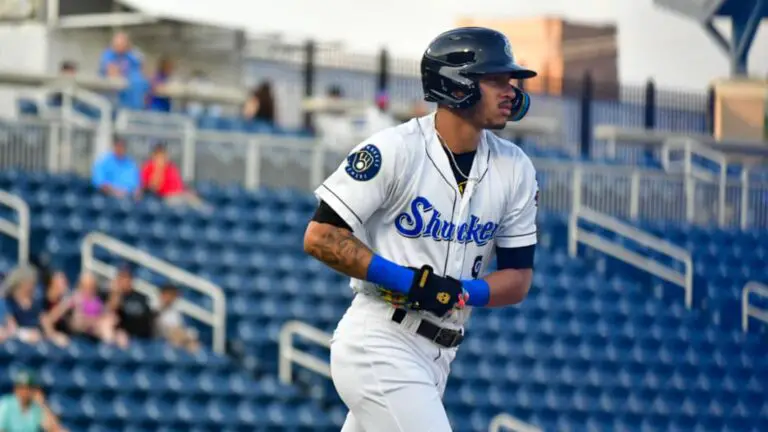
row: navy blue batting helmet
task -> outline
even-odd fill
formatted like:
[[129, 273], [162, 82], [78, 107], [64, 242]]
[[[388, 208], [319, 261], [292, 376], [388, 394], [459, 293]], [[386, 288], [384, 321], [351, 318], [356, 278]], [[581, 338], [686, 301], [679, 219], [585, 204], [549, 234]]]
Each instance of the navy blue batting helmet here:
[[[477, 103], [481, 97], [478, 81], [479, 77], [488, 74], [509, 73], [511, 79], [525, 79], [535, 77], [537, 73], [516, 63], [509, 41], [505, 35], [495, 30], [479, 27], [464, 27], [451, 30], [441, 34], [430, 43], [421, 60], [421, 76], [425, 100], [456, 109], [466, 109]], [[531, 100], [525, 92], [516, 88], [518, 95], [516, 102], [522, 110], [515, 110], [520, 118], [526, 113]]]

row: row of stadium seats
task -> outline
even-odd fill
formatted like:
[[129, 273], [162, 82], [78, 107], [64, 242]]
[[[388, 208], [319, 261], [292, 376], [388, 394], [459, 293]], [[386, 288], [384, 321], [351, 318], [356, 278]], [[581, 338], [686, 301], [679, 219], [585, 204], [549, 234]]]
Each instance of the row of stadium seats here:
[[[275, 378], [254, 379], [243, 373], [227, 358], [205, 351], [192, 355], [158, 343], [134, 341], [127, 351], [105, 346], [97, 346], [76, 339], [65, 350], [43, 342], [34, 346], [12, 341], [0, 343], [0, 363], [10, 365], [9, 372], [19, 367], [36, 367], [44, 386], [50, 390], [48, 397], [52, 408], [72, 430], [100, 431], [105, 430], [212, 430], [327, 431], [338, 430], [344, 418], [339, 416], [332, 417], [309, 399], [299, 394], [296, 388], [280, 384]], [[0, 389], [11, 386], [8, 373], [0, 375]]]
[[[285, 129], [275, 125], [259, 121], [250, 121], [237, 117], [215, 116], [202, 116], [195, 119], [196, 126], [203, 130], [213, 130], [225, 132], [240, 132], [251, 133], [284, 135], [302, 137], [308, 137], [312, 135], [305, 130], [297, 130]], [[39, 117], [42, 111], [37, 101], [25, 98], [21, 98], [17, 100], [17, 108], [20, 115], [28, 117]], [[86, 103], [75, 101], [72, 108], [78, 113], [92, 120], [98, 120], [103, 115], [98, 109]], [[113, 118], [117, 116], [117, 111], [112, 113]], [[163, 116], [159, 112], [157, 116]]]
[[[762, 336], [714, 325], [706, 311], [685, 309], [679, 288], [657, 293], [651, 287], [658, 283], [618, 265], [598, 265], [602, 257], [590, 254], [576, 260], [565, 254], [566, 224], [562, 215], [542, 213], [541, 233], [534, 289], [520, 308], [476, 311], [468, 328], [468, 339], [460, 350], [446, 394], [446, 404], [457, 430], [485, 430], [491, 417], [505, 410], [548, 430], [581, 430], [590, 426], [602, 430], [763, 430], [768, 406], [763, 396], [768, 378], [768, 349]], [[79, 268], [79, 240], [95, 227], [222, 285], [228, 297], [228, 326], [233, 355], [262, 382], [277, 373], [277, 334], [287, 320], [300, 319], [330, 332], [347, 306], [351, 295], [344, 279], [306, 256], [301, 248], [301, 234], [315, 204], [312, 195], [288, 190], [249, 191], [235, 187], [208, 185], [199, 188], [205, 199], [222, 206], [210, 215], [167, 207], [158, 202], [126, 203], [96, 195], [83, 179], [14, 172], [0, 175], [0, 184], [22, 192], [32, 205], [35, 244], [53, 254], [55, 262], [74, 274]], [[131, 403], [130, 396], [98, 398], [120, 382], [134, 391], [178, 392], [164, 404], [169, 422], [214, 421], [237, 372], [223, 367], [202, 368], [191, 362], [178, 371], [164, 365], [165, 350], [148, 347], [123, 353], [104, 348], [80, 357], [105, 368], [90, 373], [79, 367], [55, 389], [103, 402], [103, 416], [78, 408], [76, 420], [91, 427], [119, 422], [118, 408]], [[342, 421], [344, 412], [327, 379], [300, 372], [297, 397], [274, 409], [293, 419], [322, 405], [318, 421]], [[704, 229], [676, 228], [675, 237], [697, 249], [707, 249], [714, 240], [728, 246], [736, 240], [763, 244], [763, 233], [752, 236]], [[156, 282], [162, 278], [140, 268], [136, 276]], [[239, 428], [249, 423], [235, 413], [230, 427]], [[187, 298], [209, 308], [207, 299], [185, 293]], [[308, 351], [327, 359], [327, 350], [306, 346]], [[47, 365], [50, 377], [57, 376], [58, 366]], [[117, 258], [100, 253], [96, 257], [113, 263]], [[132, 361], [139, 362], [135, 371], [125, 367]], [[188, 415], [190, 405], [198, 408], [194, 416]], [[141, 414], [140, 421], [158, 422]], [[233, 403], [228, 412], [241, 406]], [[215, 383], [216, 390], [204, 390]]]

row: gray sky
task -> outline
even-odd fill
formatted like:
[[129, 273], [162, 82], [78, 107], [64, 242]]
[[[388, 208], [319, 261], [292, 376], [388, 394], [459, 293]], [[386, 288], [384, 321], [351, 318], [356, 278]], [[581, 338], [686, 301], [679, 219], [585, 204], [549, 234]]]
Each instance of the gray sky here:
[[[312, 37], [317, 39], [342, 41], [351, 50], [373, 52], [386, 45], [394, 55], [417, 58], [432, 37], [452, 26], [459, 15], [525, 17], [549, 15], [576, 21], [597, 22], [616, 22], [619, 27], [620, 60], [619, 67], [622, 80], [627, 83], [640, 82], [653, 76], [660, 85], [702, 89], [713, 79], [727, 75], [729, 71], [727, 58], [696, 23], [654, 7], [652, 0], [539, 0], [532, 2], [492, 0], [379, 0], [366, 2], [367, 12], [362, 13], [360, 0], [281, 0], [277, 2], [257, 2], [250, 0], [215, 0], [215, 9], [209, 0], [127, 0], [131, 3], [147, 5], [150, 10], [173, 11], [214, 22], [238, 25], [252, 32], [281, 32], [297, 39]], [[749, 67], [751, 74], [768, 77], [768, 24], [764, 23], [752, 48]]]

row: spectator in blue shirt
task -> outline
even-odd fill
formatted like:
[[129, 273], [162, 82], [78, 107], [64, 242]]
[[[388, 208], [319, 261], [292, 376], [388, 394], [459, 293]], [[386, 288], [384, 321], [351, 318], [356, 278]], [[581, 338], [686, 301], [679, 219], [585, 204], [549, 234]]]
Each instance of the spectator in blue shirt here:
[[114, 35], [111, 46], [104, 51], [101, 58], [99, 68], [99, 74], [105, 77], [122, 78], [127, 81], [127, 86], [118, 95], [118, 102], [121, 107], [136, 110], [144, 110], [147, 106], [147, 99], [150, 89], [150, 82], [144, 74], [142, 56], [131, 47], [130, 39], [126, 33], [120, 32]]
[[170, 97], [158, 94], [159, 90], [169, 82], [173, 73], [174, 65], [170, 57], [162, 56], [158, 62], [158, 66], [152, 81], [152, 92], [149, 107], [152, 111], [170, 112], [172, 107], [172, 102]]
[[126, 78], [128, 82], [126, 88], [119, 93], [119, 103], [121, 107], [132, 110], [143, 110], [148, 108], [148, 103], [152, 88], [152, 84], [145, 74], [140, 70], [131, 72]]
[[92, 184], [105, 194], [119, 198], [130, 196], [140, 198], [140, 175], [138, 165], [126, 153], [126, 146], [123, 139], [118, 138], [114, 140], [113, 151], [105, 155], [94, 164], [92, 178]]
[[107, 77], [122, 77], [126, 78], [136, 72], [141, 72], [142, 66], [142, 60], [140, 54], [136, 51], [132, 49], [129, 37], [125, 32], [119, 32], [114, 35], [111, 46], [104, 51], [101, 57], [99, 69], [100, 76]]

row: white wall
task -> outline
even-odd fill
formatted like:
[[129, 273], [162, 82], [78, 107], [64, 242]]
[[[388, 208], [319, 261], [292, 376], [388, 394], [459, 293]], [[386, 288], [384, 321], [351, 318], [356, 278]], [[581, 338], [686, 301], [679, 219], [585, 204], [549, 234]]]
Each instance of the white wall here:
[[[28, 71], [32, 73], [45, 73], [47, 66], [48, 45], [45, 28], [42, 24], [30, 23], [8, 23], [0, 25], [0, 70]], [[16, 113], [16, 100], [20, 90], [0, 84], [0, 117], [14, 117]], [[33, 96], [37, 92], [25, 92]]]

